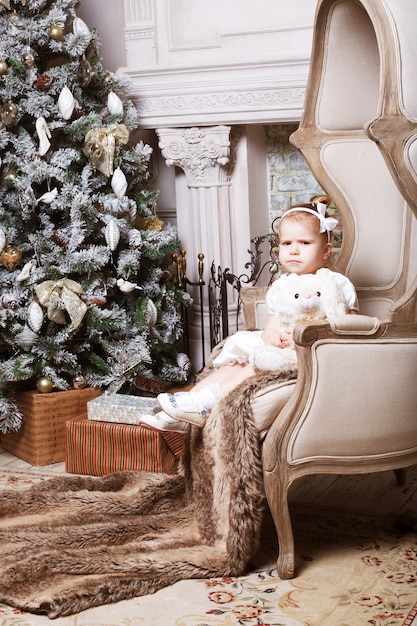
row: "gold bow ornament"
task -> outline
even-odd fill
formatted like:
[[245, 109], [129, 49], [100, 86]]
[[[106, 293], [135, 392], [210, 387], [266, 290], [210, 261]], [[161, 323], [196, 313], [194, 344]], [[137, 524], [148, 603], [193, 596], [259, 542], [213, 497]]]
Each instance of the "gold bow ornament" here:
[[107, 177], [113, 174], [113, 164], [116, 145], [116, 140], [123, 144], [127, 144], [129, 140], [129, 132], [127, 128], [124, 124], [113, 124], [106, 127], [100, 127], [91, 129], [86, 136], [83, 151], [85, 155], [89, 160], [93, 166]]
[[65, 314], [66, 310], [75, 329], [79, 327], [87, 310], [87, 305], [80, 299], [79, 295], [84, 293], [80, 285], [71, 279], [64, 278], [56, 281], [48, 280], [41, 283], [35, 287], [35, 291], [40, 304], [47, 308], [47, 315], [50, 321], [60, 324], [66, 324], [67, 320]]

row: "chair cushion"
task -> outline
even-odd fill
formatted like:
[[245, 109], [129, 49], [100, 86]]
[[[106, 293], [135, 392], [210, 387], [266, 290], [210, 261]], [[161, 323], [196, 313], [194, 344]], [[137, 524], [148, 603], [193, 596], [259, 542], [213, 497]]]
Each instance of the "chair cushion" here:
[[295, 380], [293, 380], [283, 382], [273, 383], [262, 387], [255, 393], [251, 404], [252, 412], [256, 429], [260, 434], [262, 440], [271, 425], [279, 414], [291, 395], [295, 385]]

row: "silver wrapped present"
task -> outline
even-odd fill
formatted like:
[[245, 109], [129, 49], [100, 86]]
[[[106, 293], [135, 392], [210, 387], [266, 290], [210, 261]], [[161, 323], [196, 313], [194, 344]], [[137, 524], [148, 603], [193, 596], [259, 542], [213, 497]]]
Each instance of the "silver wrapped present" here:
[[147, 397], [122, 394], [105, 394], [87, 403], [87, 418], [94, 421], [110, 422], [136, 425], [139, 424], [139, 417], [144, 414], [154, 413], [158, 406], [156, 399]]

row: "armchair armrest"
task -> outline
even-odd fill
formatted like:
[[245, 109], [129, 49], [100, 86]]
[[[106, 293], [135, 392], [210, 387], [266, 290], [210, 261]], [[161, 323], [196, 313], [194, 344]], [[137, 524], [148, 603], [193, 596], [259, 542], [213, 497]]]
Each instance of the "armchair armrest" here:
[[369, 316], [352, 314], [335, 317], [326, 321], [316, 321], [300, 323], [294, 328], [293, 337], [295, 344], [299, 346], [310, 346], [316, 341], [320, 339], [339, 338], [351, 339], [356, 338], [375, 338], [380, 336], [386, 332], [388, 326], [388, 322], [382, 321], [378, 318]]
[[377, 334], [381, 327], [381, 322], [377, 317], [373, 317], [362, 315], [351, 314], [343, 316], [329, 319], [330, 326], [333, 333], [338, 334], [357, 334], [373, 336]]

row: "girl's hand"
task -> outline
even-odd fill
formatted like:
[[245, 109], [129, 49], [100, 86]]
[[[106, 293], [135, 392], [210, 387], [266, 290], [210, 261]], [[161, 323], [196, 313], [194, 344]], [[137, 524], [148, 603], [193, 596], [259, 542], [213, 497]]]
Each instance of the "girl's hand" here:
[[285, 328], [280, 330], [280, 342], [281, 342], [279, 347], [292, 347], [293, 345], [293, 338], [292, 340], [293, 330], [290, 328]]
[[265, 330], [262, 335], [263, 342], [267, 345], [271, 345], [277, 347], [281, 347], [281, 335], [279, 331], [275, 329], [268, 329], [270, 330]]
[[268, 319], [264, 330], [262, 334], [262, 339], [265, 345], [270, 345], [281, 348], [288, 347], [292, 347], [293, 343], [292, 338], [292, 328], [277, 329], [276, 320], [274, 316], [270, 315]]

